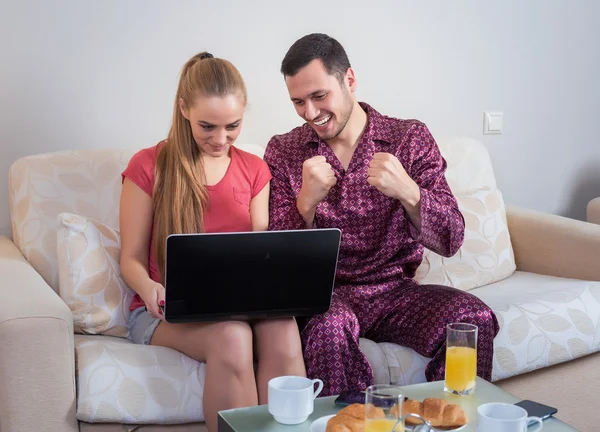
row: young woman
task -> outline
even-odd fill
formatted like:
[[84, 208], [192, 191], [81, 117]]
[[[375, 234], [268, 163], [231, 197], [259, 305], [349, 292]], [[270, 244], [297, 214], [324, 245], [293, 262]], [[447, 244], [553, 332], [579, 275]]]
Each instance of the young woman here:
[[[238, 70], [229, 62], [205, 52], [192, 57], [183, 67], [176, 95], [172, 125], [167, 139], [152, 147], [144, 149], [135, 154], [124, 172], [120, 208], [120, 230], [122, 238], [121, 269], [125, 281], [137, 293], [132, 302], [129, 326], [132, 342], [169, 347], [207, 364], [205, 387], [204, 412], [209, 431], [217, 431], [217, 411], [225, 409], [267, 403], [267, 380], [282, 375], [306, 375], [297, 323], [293, 318], [252, 322], [233, 321], [206, 323], [172, 324], [164, 321], [160, 307], [164, 305], [165, 291], [163, 284], [166, 236], [173, 233], [220, 232], [263, 230], [268, 228], [270, 173], [265, 161], [233, 146], [241, 130], [247, 98], [245, 84]], [[254, 354], [259, 362], [256, 377], [253, 368]], [[212, 287], [192, 288], [208, 290]]]

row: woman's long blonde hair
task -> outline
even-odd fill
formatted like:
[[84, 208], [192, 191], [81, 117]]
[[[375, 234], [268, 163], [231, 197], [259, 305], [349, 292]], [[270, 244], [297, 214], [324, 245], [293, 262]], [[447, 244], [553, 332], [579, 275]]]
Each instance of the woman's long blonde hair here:
[[173, 122], [166, 141], [157, 158], [155, 170], [155, 181], [153, 195], [154, 217], [154, 249], [162, 283], [164, 283], [165, 269], [166, 239], [169, 234], [196, 233], [204, 231], [203, 221], [204, 211], [208, 204], [208, 195], [200, 151], [193, 137], [190, 122], [181, 114], [180, 99], [188, 110], [192, 107], [199, 97], [238, 95], [243, 98], [245, 105], [247, 98], [246, 87], [239, 71], [227, 60], [216, 58], [204, 51], [194, 56], [183, 66], [176, 94], [173, 111]]

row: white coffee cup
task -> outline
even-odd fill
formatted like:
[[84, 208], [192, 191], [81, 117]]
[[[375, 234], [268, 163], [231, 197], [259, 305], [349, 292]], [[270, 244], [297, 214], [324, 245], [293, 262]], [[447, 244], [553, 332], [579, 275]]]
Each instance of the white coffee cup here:
[[[535, 432], [542, 430], [543, 426], [543, 422], [541, 418], [537, 417], [528, 417], [526, 410], [518, 406], [506, 403], [488, 403], [479, 406], [477, 410], [477, 432]], [[527, 429], [530, 422], [537, 422], [539, 427], [534, 430], [530, 431]]]
[[[314, 410], [314, 399], [319, 395], [323, 388], [323, 382], [319, 379], [309, 379], [304, 377], [294, 376], [282, 376], [271, 379], [268, 383], [268, 410], [278, 423], [290, 425], [303, 423]], [[316, 383], [319, 385], [315, 392], [314, 385]]]

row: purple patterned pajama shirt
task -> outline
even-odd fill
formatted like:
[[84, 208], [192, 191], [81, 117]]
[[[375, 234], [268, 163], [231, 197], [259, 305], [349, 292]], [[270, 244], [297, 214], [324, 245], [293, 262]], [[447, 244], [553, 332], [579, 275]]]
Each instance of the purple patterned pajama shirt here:
[[[335, 172], [337, 183], [316, 209], [315, 228], [341, 228], [342, 239], [332, 303], [328, 312], [308, 318], [301, 330], [307, 373], [310, 378], [321, 378], [324, 382], [323, 395], [333, 395], [347, 389], [363, 390], [373, 383], [373, 371], [358, 342], [359, 337], [365, 337], [377, 342], [390, 342], [411, 348], [431, 360], [426, 367], [425, 374], [428, 381], [444, 379], [445, 355], [445, 324], [452, 322], [464, 322], [478, 325], [478, 376], [490, 381], [492, 372], [493, 340], [499, 330], [497, 318], [489, 307], [473, 295], [450, 287], [418, 284], [413, 279], [422, 258], [424, 246], [445, 257], [454, 255], [462, 244], [464, 236], [464, 220], [444, 175], [447, 166], [434, 139], [425, 125], [417, 120], [403, 120], [384, 116], [365, 103], [360, 106], [367, 112], [368, 122], [346, 171], [329, 147], [306, 123], [286, 134], [274, 136], [268, 144], [264, 157], [272, 172], [270, 214], [270, 230], [305, 229], [306, 224], [296, 207], [296, 199], [302, 184], [302, 165], [305, 160], [318, 155], [324, 156]], [[411, 178], [419, 185], [421, 196], [421, 231], [415, 229], [400, 202], [381, 193], [367, 182], [369, 164], [376, 152], [386, 152], [395, 155]]]

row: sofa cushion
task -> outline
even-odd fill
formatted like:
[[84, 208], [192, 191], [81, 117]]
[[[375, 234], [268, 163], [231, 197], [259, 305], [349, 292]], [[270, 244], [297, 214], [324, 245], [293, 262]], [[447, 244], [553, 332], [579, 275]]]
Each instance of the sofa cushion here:
[[[133, 344], [129, 340], [105, 336], [76, 336], [78, 397], [77, 419], [88, 422], [115, 422], [133, 424], [157, 423], [166, 424], [203, 421], [202, 402], [206, 366], [172, 349]], [[495, 350], [492, 377], [495, 381], [576, 358], [600, 350], [600, 282], [590, 282], [539, 275], [517, 271], [505, 280], [469, 291], [482, 299], [496, 312], [500, 325], [500, 331], [494, 342]], [[390, 343], [376, 343], [362, 337], [359, 342], [373, 368], [376, 383], [414, 384], [426, 381], [424, 371], [429, 359], [418, 354], [411, 349]]]
[[[500, 330], [494, 341], [494, 352], [492, 382], [577, 358], [600, 350], [600, 283], [569, 279], [516, 271], [509, 277], [499, 282], [471, 290], [470, 293], [479, 297], [494, 310], [500, 325]], [[391, 343], [376, 343], [367, 339], [360, 339], [360, 345], [373, 368], [375, 383], [393, 383], [404, 385], [425, 382], [424, 370], [430, 359], [420, 355], [411, 349]]]
[[450, 138], [440, 137], [436, 139], [441, 153], [447, 163], [447, 169], [445, 176], [450, 187], [455, 195], [467, 193], [487, 188], [492, 189], [497, 187], [495, 176], [489, 153], [484, 145], [475, 139], [463, 137], [456, 137]]
[[360, 349], [366, 354], [373, 371], [375, 384], [388, 384], [393, 383], [397, 385], [407, 385], [425, 382], [425, 368], [430, 359], [420, 355], [410, 348], [387, 342], [377, 343], [369, 339], [363, 338], [359, 338]]
[[420, 284], [436, 284], [450, 286], [464, 290], [468, 290], [507, 278], [516, 270], [514, 254], [509, 234], [503, 197], [498, 188], [483, 188], [472, 192], [456, 194], [457, 202], [465, 220], [465, 237], [463, 245], [454, 256], [447, 259], [425, 248], [422, 262], [417, 271], [415, 278]]
[[127, 321], [130, 313], [129, 309], [134, 293], [126, 284], [120, 275], [120, 237], [119, 232], [96, 220], [69, 213], [62, 213], [58, 215], [57, 238], [57, 251], [59, 278], [59, 294], [72, 311], [74, 328], [75, 333], [94, 334], [104, 334], [123, 337], [128, 337]]
[[169, 348], [142, 345], [133, 343], [126, 339], [103, 336], [91, 336], [75, 335], [77, 369], [76, 374], [78, 390], [77, 419], [91, 423], [160, 424], [168, 424], [204, 421], [203, 406], [203, 393], [206, 365]]
[[28, 261], [52, 288], [58, 292], [58, 275], [56, 233], [56, 221], [59, 213], [66, 212], [85, 215], [114, 228], [118, 227], [119, 198], [121, 187], [120, 175], [136, 149], [108, 150], [102, 149], [58, 152], [29, 156], [18, 160], [11, 167], [9, 174], [11, 220], [13, 240]]
[[500, 324], [500, 331], [494, 341], [494, 350], [493, 380], [501, 379], [571, 360], [600, 350], [600, 282], [593, 282], [562, 278], [517, 271], [507, 279], [470, 291], [489, 305], [495, 312]]

